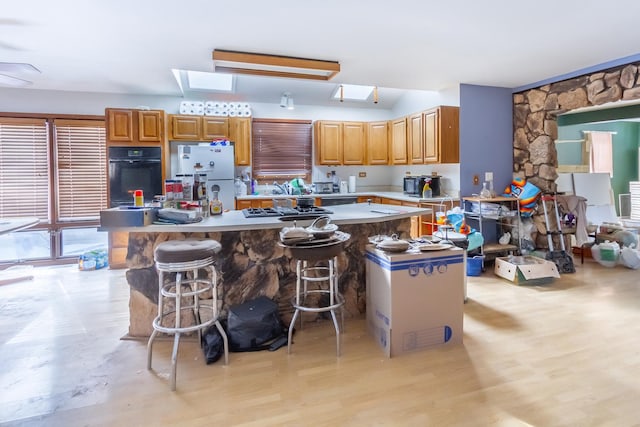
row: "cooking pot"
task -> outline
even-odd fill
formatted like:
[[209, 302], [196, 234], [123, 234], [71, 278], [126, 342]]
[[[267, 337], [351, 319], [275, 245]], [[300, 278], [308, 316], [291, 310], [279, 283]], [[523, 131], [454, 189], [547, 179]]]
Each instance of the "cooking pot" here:
[[390, 237], [384, 238], [376, 243], [376, 247], [385, 251], [392, 252], [403, 252], [410, 248], [410, 244], [405, 240], [399, 239], [397, 235], [394, 234]]
[[314, 206], [315, 202], [315, 198], [311, 197], [298, 197], [297, 200], [297, 206], [301, 207], [302, 208], [309, 208]]

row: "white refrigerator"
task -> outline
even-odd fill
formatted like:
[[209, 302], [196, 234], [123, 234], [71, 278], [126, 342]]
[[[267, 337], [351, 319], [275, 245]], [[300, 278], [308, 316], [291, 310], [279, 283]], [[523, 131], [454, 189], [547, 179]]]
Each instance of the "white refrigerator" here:
[[234, 172], [234, 146], [230, 145], [222, 146], [218, 145], [214, 146], [208, 145], [204, 146], [196, 145], [178, 145], [178, 156], [179, 174], [207, 173], [207, 195], [210, 201], [213, 199], [213, 192], [218, 190], [218, 197], [223, 205], [223, 209], [227, 209], [231, 210], [235, 209]]

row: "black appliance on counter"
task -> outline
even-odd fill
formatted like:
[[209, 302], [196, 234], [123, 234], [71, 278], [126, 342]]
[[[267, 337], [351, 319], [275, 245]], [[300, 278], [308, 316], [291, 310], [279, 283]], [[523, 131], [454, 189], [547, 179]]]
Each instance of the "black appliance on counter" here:
[[126, 205], [133, 205], [133, 191], [142, 189], [145, 203], [153, 200], [154, 196], [163, 194], [161, 147], [109, 147], [108, 173], [109, 179], [109, 193], [110, 207], [114, 207]]
[[425, 175], [421, 176], [408, 176], [404, 177], [403, 188], [403, 192], [409, 196], [420, 197], [422, 196], [422, 191], [426, 182], [429, 182], [429, 185], [432, 191], [432, 197], [438, 197], [441, 195], [440, 184], [440, 180], [441, 176], [428, 176]]
[[260, 208], [248, 208], [242, 209], [242, 213], [246, 218], [265, 217], [271, 217], [292, 216], [299, 215], [300, 217], [317, 216], [332, 214], [333, 212], [327, 209], [315, 206], [305, 207], [295, 206], [297, 207], [282, 207]]

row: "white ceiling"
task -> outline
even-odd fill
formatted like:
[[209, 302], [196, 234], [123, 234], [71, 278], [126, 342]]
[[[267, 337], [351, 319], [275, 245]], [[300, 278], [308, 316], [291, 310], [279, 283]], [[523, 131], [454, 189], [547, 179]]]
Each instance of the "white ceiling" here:
[[23, 77], [33, 81], [32, 89], [181, 96], [180, 90], [171, 72], [172, 68], [212, 72], [213, 48], [340, 61], [342, 71], [330, 82], [314, 83], [291, 79], [239, 77], [233, 96], [195, 94], [195, 98], [278, 103], [282, 92], [291, 92], [297, 104], [335, 105], [330, 96], [338, 83], [367, 84], [380, 86], [380, 108], [390, 108], [406, 89], [423, 90], [442, 90], [463, 83], [513, 88], [638, 53], [640, 2], [636, 0], [591, 1], [587, 0], [486, 1], [372, 0], [367, 1], [329, 0], [314, 2], [295, 0], [266, 1], [243, 0], [94, 0], [90, 1], [64, 0], [23, 0], [3, 2], [0, 14], [0, 62], [29, 62], [42, 71], [40, 75]]

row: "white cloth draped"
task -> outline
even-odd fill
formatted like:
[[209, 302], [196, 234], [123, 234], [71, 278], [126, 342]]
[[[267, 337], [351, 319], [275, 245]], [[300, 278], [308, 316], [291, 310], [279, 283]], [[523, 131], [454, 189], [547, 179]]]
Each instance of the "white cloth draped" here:
[[590, 148], [589, 164], [590, 164], [590, 173], [608, 173], [612, 178], [613, 174], [612, 138], [612, 134], [609, 132], [603, 132], [593, 131], [586, 134], [587, 138], [587, 143]]

